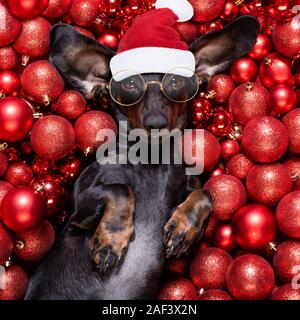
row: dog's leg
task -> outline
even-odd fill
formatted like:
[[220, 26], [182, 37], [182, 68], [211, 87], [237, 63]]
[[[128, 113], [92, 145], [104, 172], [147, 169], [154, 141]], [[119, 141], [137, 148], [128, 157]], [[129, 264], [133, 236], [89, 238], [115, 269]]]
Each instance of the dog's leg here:
[[174, 255], [180, 256], [181, 254], [186, 253], [194, 241], [202, 237], [204, 233], [208, 219], [213, 208], [212, 200], [208, 191], [200, 189], [191, 193], [184, 202], [175, 208], [170, 219], [164, 227], [164, 241], [166, 249], [166, 253], [167, 257]]

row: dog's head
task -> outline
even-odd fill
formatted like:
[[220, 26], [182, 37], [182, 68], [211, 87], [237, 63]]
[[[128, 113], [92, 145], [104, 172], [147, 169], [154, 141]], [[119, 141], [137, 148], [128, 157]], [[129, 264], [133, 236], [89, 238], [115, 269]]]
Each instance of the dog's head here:
[[[50, 61], [59, 71], [68, 85], [82, 92], [87, 99], [94, 99], [98, 96], [108, 94], [110, 81], [112, 76], [110, 72], [110, 60], [116, 53], [96, 41], [80, 33], [69, 25], [59, 24], [54, 27], [51, 34], [51, 41], [52, 47], [50, 57]], [[196, 75], [200, 81], [207, 81], [210, 77], [227, 69], [233, 61], [247, 54], [254, 46], [259, 30], [259, 23], [254, 17], [246, 16], [237, 19], [228, 25], [222, 30], [210, 33], [200, 38], [190, 45], [190, 51], [195, 55], [196, 65]], [[135, 104], [128, 106], [121, 105], [111, 99], [110, 104], [115, 113], [117, 120], [128, 120], [131, 129], [135, 128], [150, 129], [166, 129], [171, 130], [176, 128], [183, 129], [186, 123], [186, 102], [175, 102], [167, 97], [158, 84], [163, 81], [165, 74], [148, 73], [141, 75], [145, 83], [150, 83], [142, 98]], [[135, 79], [124, 79], [122, 90], [123, 96], [127, 91], [130, 96]], [[178, 79], [175, 79], [174, 87], [178, 86]]]

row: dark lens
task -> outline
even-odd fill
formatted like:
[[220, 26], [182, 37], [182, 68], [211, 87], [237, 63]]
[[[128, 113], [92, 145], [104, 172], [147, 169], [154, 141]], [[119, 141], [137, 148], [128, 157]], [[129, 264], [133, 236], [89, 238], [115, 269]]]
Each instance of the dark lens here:
[[110, 85], [110, 93], [113, 99], [118, 103], [122, 105], [126, 105], [130, 106], [135, 104], [141, 100], [144, 94], [145, 90], [145, 84], [143, 78], [139, 75], [133, 75], [124, 79], [120, 75], [113, 78]]

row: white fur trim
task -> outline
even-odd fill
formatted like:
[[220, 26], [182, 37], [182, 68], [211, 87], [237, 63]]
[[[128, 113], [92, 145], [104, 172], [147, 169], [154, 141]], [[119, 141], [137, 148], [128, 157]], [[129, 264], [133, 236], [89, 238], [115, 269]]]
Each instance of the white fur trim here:
[[143, 47], [121, 52], [123, 53], [118, 54], [111, 59], [110, 68], [113, 76], [120, 81], [135, 73], [143, 74], [144, 73], [166, 73], [176, 68], [178, 73], [183, 76], [191, 76], [195, 70], [195, 58], [192, 52], [186, 50], [182, 50], [170, 48], [154, 47]]
[[193, 7], [190, 2], [187, 1], [189, 0], [157, 0], [155, 5], [156, 9], [164, 8], [168, 8], [172, 10], [179, 18], [178, 22], [182, 22], [190, 20], [193, 16], [194, 15], [194, 11]]

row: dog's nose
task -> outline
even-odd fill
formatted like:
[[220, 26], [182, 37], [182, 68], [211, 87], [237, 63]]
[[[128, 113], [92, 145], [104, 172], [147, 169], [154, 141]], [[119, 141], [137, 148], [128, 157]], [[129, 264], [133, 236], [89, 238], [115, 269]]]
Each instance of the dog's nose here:
[[149, 131], [153, 129], [157, 129], [161, 130], [166, 128], [168, 124], [167, 120], [165, 117], [159, 116], [148, 116], [144, 121], [144, 125], [147, 131]]

